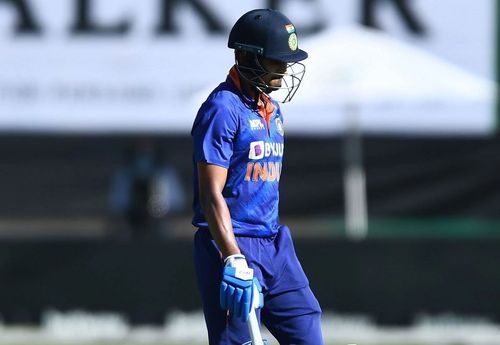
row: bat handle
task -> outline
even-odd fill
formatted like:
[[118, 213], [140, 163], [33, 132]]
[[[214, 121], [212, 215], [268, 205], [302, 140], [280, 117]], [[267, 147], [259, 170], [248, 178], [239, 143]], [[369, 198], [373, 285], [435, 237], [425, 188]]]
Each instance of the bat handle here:
[[256, 314], [255, 309], [252, 307], [250, 312], [248, 321], [247, 322], [252, 341], [252, 345], [263, 345], [265, 344], [262, 338], [261, 332], [260, 331], [260, 327]]

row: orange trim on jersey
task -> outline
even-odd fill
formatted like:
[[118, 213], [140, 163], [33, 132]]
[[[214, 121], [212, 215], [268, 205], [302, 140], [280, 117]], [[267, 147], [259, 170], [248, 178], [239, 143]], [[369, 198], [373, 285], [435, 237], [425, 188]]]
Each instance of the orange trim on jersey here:
[[239, 91], [243, 94], [241, 87], [241, 85], [239, 75], [235, 65], [230, 69], [229, 74], [229, 75], [231, 79]]
[[[257, 104], [260, 115], [264, 118], [267, 125], [268, 131], [270, 128], [270, 122], [271, 116], [275, 109], [274, 105], [266, 95], [262, 94], [261, 95]], [[264, 104], [263, 99], [265, 102], [265, 107]]]
[[[274, 105], [271, 101], [265, 94], [261, 93], [259, 99], [257, 103], [258, 110], [260, 115], [262, 116], [266, 123], [269, 132], [270, 126], [270, 122], [271, 116], [275, 109]], [[242, 95], [244, 95], [241, 86], [240, 77], [235, 65], [229, 70], [229, 75], [231, 79], [235, 85]], [[264, 105], [265, 102], [265, 107]]]

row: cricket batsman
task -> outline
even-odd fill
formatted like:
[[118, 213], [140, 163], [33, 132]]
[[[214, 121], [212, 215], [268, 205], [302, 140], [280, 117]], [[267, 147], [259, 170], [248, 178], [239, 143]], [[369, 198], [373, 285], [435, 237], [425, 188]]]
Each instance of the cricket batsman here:
[[193, 225], [198, 228], [194, 240], [194, 255], [198, 286], [201, 295], [210, 345], [240, 345], [250, 340], [249, 331], [246, 324], [251, 308], [258, 304], [257, 316], [281, 344], [323, 345], [320, 323], [321, 308], [309, 286], [308, 280], [297, 258], [288, 227], [280, 224], [278, 215], [279, 187], [284, 149], [284, 120], [278, 101], [269, 94], [281, 96], [280, 102], [290, 102], [300, 84], [306, 68], [300, 61], [307, 59], [307, 53], [299, 48], [296, 29], [290, 20], [280, 12], [268, 9], [257, 9], [246, 13], [234, 24], [229, 36], [228, 47], [234, 49], [235, 63], [224, 82], [214, 89], [200, 108], [192, 127], [194, 176], [194, 210]]

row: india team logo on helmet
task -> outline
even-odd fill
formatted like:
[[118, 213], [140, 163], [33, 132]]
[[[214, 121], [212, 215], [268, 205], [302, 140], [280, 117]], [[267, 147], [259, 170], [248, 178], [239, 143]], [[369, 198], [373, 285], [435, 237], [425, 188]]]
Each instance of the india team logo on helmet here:
[[294, 51], [298, 49], [298, 39], [297, 37], [295, 28], [293, 24], [286, 24], [285, 27], [286, 31], [290, 34], [288, 38], [288, 45], [291, 50]]
[[288, 44], [291, 50], [293, 51], [297, 50], [298, 46], [297, 34], [293, 33], [289, 35]]

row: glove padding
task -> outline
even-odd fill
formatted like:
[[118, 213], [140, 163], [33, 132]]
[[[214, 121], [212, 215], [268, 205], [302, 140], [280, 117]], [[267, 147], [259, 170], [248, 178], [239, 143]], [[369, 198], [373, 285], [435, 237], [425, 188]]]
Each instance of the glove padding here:
[[244, 255], [232, 255], [225, 260], [226, 265], [223, 272], [223, 276], [220, 288], [220, 305], [222, 309], [229, 310], [230, 315], [242, 319], [245, 323], [248, 319], [251, 308], [258, 308], [263, 306], [263, 299], [261, 286], [257, 279], [253, 277], [253, 269], [249, 268]]

